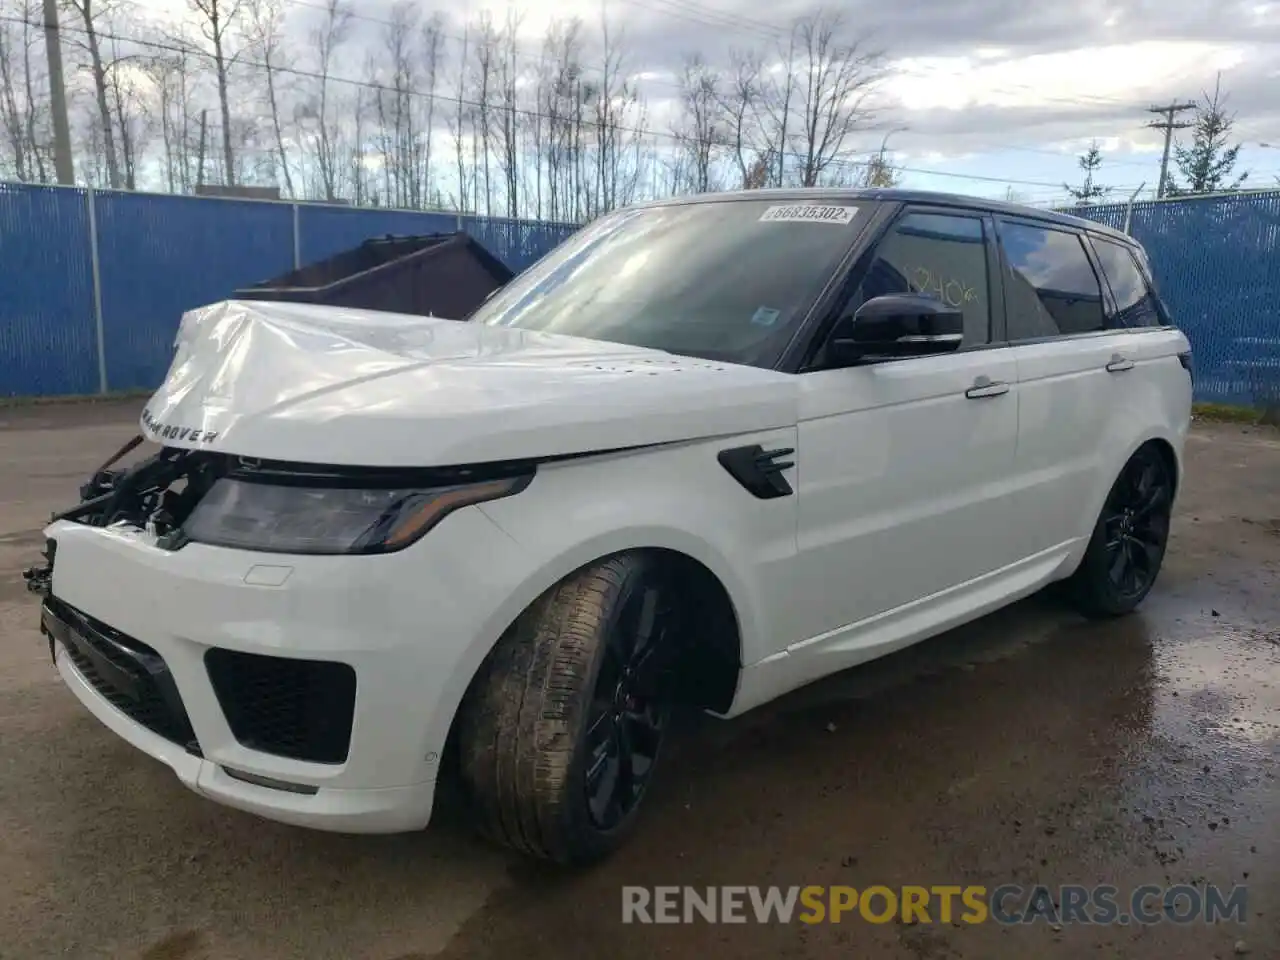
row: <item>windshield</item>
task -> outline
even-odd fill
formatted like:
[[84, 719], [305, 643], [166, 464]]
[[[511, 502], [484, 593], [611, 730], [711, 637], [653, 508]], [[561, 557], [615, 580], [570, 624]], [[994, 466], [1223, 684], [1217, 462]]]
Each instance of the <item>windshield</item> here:
[[810, 202], [755, 199], [694, 203], [617, 211], [588, 225], [480, 307], [470, 322], [549, 332], [656, 349], [687, 356], [766, 367], [774, 365], [862, 225], [855, 202], [826, 200]]

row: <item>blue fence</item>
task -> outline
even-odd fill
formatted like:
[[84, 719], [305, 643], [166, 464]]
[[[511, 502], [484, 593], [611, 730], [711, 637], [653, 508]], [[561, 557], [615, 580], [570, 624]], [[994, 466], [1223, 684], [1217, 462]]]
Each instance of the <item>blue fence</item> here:
[[163, 378], [171, 359], [174, 334], [183, 311], [230, 296], [236, 290], [281, 274], [301, 265], [333, 255], [378, 235], [466, 231], [515, 271], [523, 269], [570, 234], [573, 226], [431, 213], [371, 210], [322, 205], [97, 191], [0, 183], [0, 397], [92, 394], [101, 391], [104, 371], [107, 390], [154, 389]]
[[[79, 190], [71, 188], [0, 184], [0, 397], [90, 394], [100, 391], [104, 371], [107, 390], [154, 389], [167, 371], [176, 324], [185, 310], [229, 296], [235, 290], [289, 271], [297, 261], [305, 264], [349, 248], [372, 236], [466, 230], [515, 271], [521, 270], [573, 232], [570, 225], [329, 206]], [[1133, 204], [1128, 231], [1146, 247], [1163, 294], [1195, 349], [1197, 400], [1250, 404], [1280, 402], [1280, 191]], [[1118, 203], [1069, 211], [1123, 229], [1127, 206]]]
[[[1280, 190], [1135, 203], [1129, 213], [1128, 232], [1147, 249], [1160, 291], [1193, 346], [1197, 400], [1248, 405], [1280, 405]], [[1125, 203], [1072, 209], [1067, 212], [1124, 230], [1127, 208]]]

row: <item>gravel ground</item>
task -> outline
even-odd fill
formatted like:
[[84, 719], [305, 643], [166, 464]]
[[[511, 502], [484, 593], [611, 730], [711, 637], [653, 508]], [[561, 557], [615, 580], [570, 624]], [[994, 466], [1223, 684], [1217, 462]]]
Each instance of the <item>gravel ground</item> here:
[[[1280, 431], [1198, 424], [1189, 442], [1188, 477], [1162, 579], [1138, 615], [1101, 625], [1078, 620], [1049, 597], [1037, 597], [893, 657], [826, 680], [733, 722], [691, 721], [672, 751], [636, 842], [593, 871], [569, 873], [524, 864], [476, 841], [447, 803], [438, 824], [419, 836], [370, 838], [333, 836], [281, 826], [219, 807], [188, 792], [162, 767], [110, 734], [58, 683], [36, 629], [37, 605], [19, 579], [40, 548], [39, 526], [52, 509], [70, 504], [86, 474], [132, 434], [138, 403], [0, 409], [0, 885], [0, 956], [196, 960], [482, 958], [876, 957], [933, 960], [957, 958], [1179, 958], [1280, 956]], [[1125, 892], [1144, 884], [1247, 884], [1247, 923], [1129, 925], [871, 924], [855, 917], [840, 924], [622, 926], [622, 885], [972, 884], [1113, 884]]]

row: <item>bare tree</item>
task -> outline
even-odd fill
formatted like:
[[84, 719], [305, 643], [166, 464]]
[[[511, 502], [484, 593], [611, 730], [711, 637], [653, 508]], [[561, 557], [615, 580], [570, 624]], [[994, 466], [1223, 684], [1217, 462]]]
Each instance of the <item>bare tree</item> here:
[[765, 96], [763, 56], [759, 52], [732, 50], [730, 54], [732, 75], [720, 99], [723, 122], [743, 187], [757, 179], [761, 167], [766, 170], [771, 167], [770, 159], [775, 152], [768, 138], [763, 116]]
[[782, 187], [786, 180], [786, 165], [788, 137], [792, 129], [791, 125], [793, 104], [796, 89], [795, 58], [796, 30], [792, 29], [788, 36], [785, 52], [780, 49], [781, 69], [781, 81], [775, 80], [766, 87], [764, 93], [765, 110], [769, 114], [776, 133], [776, 175], [772, 179], [776, 186]]
[[35, 68], [43, 51], [35, 51], [40, 42], [38, 31], [32, 25], [37, 22], [36, 0], [0, 0], [0, 14], [13, 19], [0, 20], [0, 112], [13, 175], [20, 181], [46, 182], [42, 138], [46, 122], [42, 105], [46, 99], [38, 84], [42, 78]]
[[475, 208], [469, 206], [469, 199], [472, 195], [472, 185], [468, 178], [465, 155], [466, 123], [469, 117], [469, 112], [466, 106], [470, 35], [469, 25], [464, 28], [461, 51], [458, 62], [456, 106], [450, 125], [453, 136], [458, 185], [455, 206], [461, 213]]
[[518, 59], [517, 35], [521, 19], [511, 9], [506, 24], [497, 36], [495, 63], [495, 83], [498, 101], [497, 132], [497, 146], [498, 164], [503, 174], [506, 198], [507, 216], [514, 218], [519, 215], [519, 181], [523, 158], [520, 153], [518, 85], [521, 75]]
[[373, 194], [368, 184], [368, 175], [365, 146], [368, 121], [366, 111], [373, 99], [371, 92], [359, 87], [351, 98], [353, 118], [352, 135], [347, 159], [352, 199], [357, 206], [365, 205]]
[[106, 61], [103, 57], [98, 29], [98, 17], [111, 15], [120, 5], [117, 0], [62, 0], [63, 9], [73, 15], [80, 29], [66, 31], [64, 36], [72, 44], [81, 48], [88, 58], [87, 68], [90, 74], [96, 102], [98, 129], [101, 135], [102, 155], [105, 161], [108, 185], [113, 189], [121, 186], [115, 131], [109, 97], [115, 63]]
[[[487, 10], [478, 17], [474, 32], [473, 88], [478, 102], [475, 117], [479, 128], [473, 130], [473, 161], [476, 165], [476, 177], [478, 182], [480, 172], [477, 151], [482, 155], [484, 194], [484, 210], [486, 216], [492, 216], [491, 145], [494, 134], [491, 101], [495, 79], [495, 63], [498, 58], [498, 34]], [[478, 195], [475, 209], [480, 207]]]
[[613, 209], [632, 195], [638, 180], [638, 170], [634, 170], [624, 179], [624, 160], [631, 146], [638, 146], [638, 135], [632, 122], [643, 110], [638, 91], [633, 81], [626, 76], [623, 36], [611, 33], [607, 17], [602, 15], [601, 78], [596, 98], [596, 141], [597, 195], [588, 215], [595, 216]]
[[12, 19], [0, 21], [0, 77], [4, 82], [3, 94], [6, 132], [18, 180], [50, 183], [49, 169], [51, 162], [51, 118], [48, 107], [47, 78], [42, 33], [37, 25], [40, 21], [40, 0], [1, 0], [0, 11]]
[[236, 168], [233, 144], [235, 137], [229, 99], [230, 73], [240, 57], [240, 49], [233, 50], [240, 28], [243, 0], [188, 0], [191, 10], [198, 15], [200, 33], [212, 46], [221, 121], [224, 173], [227, 185], [234, 185]]
[[283, 0], [247, 0], [247, 38], [255, 59], [261, 63], [265, 77], [265, 92], [278, 168], [287, 196], [294, 197], [295, 191], [290, 166], [290, 159], [286, 146], [280, 106], [279, 71], [291, 69], [290, 59], [285, 44], [285, 20]]
[[333, 119], [334, 111], [331, 76], [336, 56], [350, 36], [352, 16], [347, 0], [325, 0], [322, 22], [311, 32], [310, 40], [314, 49], [316, 62], [314, 71], [318, 77], [316, 91], [313, 97], [301, 104], [297, 114], [299, 121], [306, 120], [313, 121], [316, 129], [316, 140], [314, 149], [316, 169], [320, 180], [320, 194], [325, 201], [331, 202], [337, 199], [338, 193], [340, 125]]
[[[383, 56], [376, 59], [372, 54], [366, 67], [372, 84], [380, 130], [378, 137], [386, 202], [396, 207], [411, 208], [420, 206], [420, 184], [418, 176], [418, 147], [413, 104], [413, 96], [417, 78], [417, 52], [414, 45], [419, 25], [417, 9], [410, 0], [397, 0], [383, 31]], [[386, 68], [379, 68], [379, 60]]]
[[[176, 193], [201, 182], [276, 183], [287, 195], [422, 209], [442, 202], [442, 192], [459, 211], [571, 220], [594, 217], [649, 193], [715, 190], [724, 185], [752, 188], [776, 184], [894, 183], [899, 175], [883, 145], [878, 153], [858, 141], [873, 118], [884, 62], [833, 14], [817, 13], [797, 20], [778, 48], [732, 49], [723, 63], [692, 53], [679, 71], [676, 116], [666, 125], [676, 149], [645, 131], [647, 110], [622, 32], [604, 15], [587, 31], [576, 16], [549, 23], [536, 66], [520, 55], [520, 16], [482, 13], [461, 25], [461, 48], [452, 47], [444, 15], [428, 15], [418, 0], [393, 0], [383, 30], [364, 29], [377, 49], [353, 70], [349, 61], [356, 33], [354, 0], [305, 0], [313, 27], [294, 48], [289, 25], [295, 0], [185, 0], [194, 16], [180, 50], [140, 52], [127, 41], [146, 25], [126, 20], [138, 0], [56, 0], [68, 14], [65, 34], [80, 54], [80, 79], [69, 91], [83, 177], [119, 188], [157, 181]], [[23, 180], [48, 179], [53, 167], [39, 0], [0, 0], [11, 19], [0, 24], [0, 169]]]
[[883, 54], [864, 50], [859, 41], [842, 39], [842, 17], [820, 12], [799, 20], [795, 28], [798, 53], [797, 87], [800, 130], [788, 140], [799, 160], [801, 186], [818, 186], [829, 166], [840, 157], [850, 136], [874, 118], [870, 99], [886, 75]]
[[189, 192], [194, 181], [193, 171], [192, 118], [191, 107], [193, 92], [186, 50], [169, 55], [163, 55], [149, 59], [141, 67], [153, 86], [154, 109], [157, 116], [164, 153], [164, 180], [170, 193]]
[[423, 63], [425, 108], [426, 112], [423, 134], [423, 145], [421, 153], [421, 181], [424, 185], [423, 200], [428, 205], [439, 205], [438, 192], [434, 185], [432, 163], [433, 136], [436, 120], [436, 106], [438, 77], [445, 64], [445, 23], [441, 14], [437, 12], [431, 15], [423, 26], [421, 52]]
[[700, 53], [686, 56], [678, 84], [682, 112], [679, 123], [672, 132], [684, 161], [680, 168], [683, 178], [676, 188], [700, 193], [712, 190], [715, 182], [713, 164], [724, 141], [721, 108], [722, 99], [720, 74], [706, 63]]
[[[150, 119], [145, 105], [146, 91], [141, 87], [139, 73], [123, 68], [136, 60], [137, 56], [125, 56], [119, 49], [119, 40], [114, 37], [110, 40], [111, 66], [108, 76], [111, 108], [114, 115], [114, 123], [119, 135], [119, 163], [115, 171], [108, 164], [108, 181], [113, 188], [137, 189], [139, 160], [150, 134]], [[106, 134], [112, 125], [110, 120], [103, 127], [105, 149], [107, 145]], [[108, 162], [111, 155], [108, 149]]]
[[583, 71], [583, 41], [581, 20], [575, 17], [567, 20], [552, 20], [543, 41], [543, 59], [555, 65], [544, 88], [544, 98], [538, 109], [546, 115], [547, 125], [545, 143], [549, 215], [552, 220], [567, 220], [576, 216], [574, 166], [576, 160], [574, 128]]
[[756, 160], [744, 178], [743, 189], [761, 189], [769, 184], [772, 173], [771, 156], [767, 155], [761, 157]]
[[[548, 101], [555, 74], [550, 58], [544, 56], [538, 60], [534, 71], [533, 110], [528, 120], [529, 141], [532, 154], [531, 169], [526, 165], [529, 181], [524, 192], [526, 198], [533, 193], [532, 215], [538, 219], [543, 217], [543, 191], [547, 120], [544, 107]], [[544, 34], [544, 50], [547, 40]]]

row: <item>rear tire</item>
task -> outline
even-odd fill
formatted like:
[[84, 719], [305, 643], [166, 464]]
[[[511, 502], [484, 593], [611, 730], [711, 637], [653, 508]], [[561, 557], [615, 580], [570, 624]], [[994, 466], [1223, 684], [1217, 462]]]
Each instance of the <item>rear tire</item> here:
[[487, 657], [459, 709], [459, 778], [477, 826], [486, 837], [532, 857], [580, 865], [604, 857], [620, 846], [635, 825], [667, 730], [678, 608], [673, 587], [660, 564], [640, 552], [614, 556], [572, 574], [537, 600], [518, 618]]
[[1114, 617], [1129, 613], [1141, 603], [1156, 581], [1167, 545], [1174, 492], [1174, 476], [1168, 460], [1154, 444], [1146, 444], [1134, 453], [1112, 486], [1098, 519], [1081, 565], [1065, 585], [1069, 598], [1082, 614], [1095, 618]]

